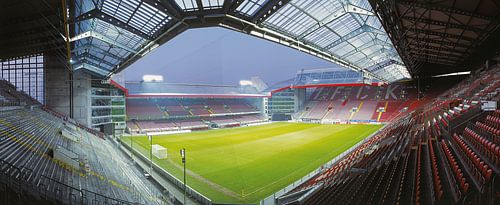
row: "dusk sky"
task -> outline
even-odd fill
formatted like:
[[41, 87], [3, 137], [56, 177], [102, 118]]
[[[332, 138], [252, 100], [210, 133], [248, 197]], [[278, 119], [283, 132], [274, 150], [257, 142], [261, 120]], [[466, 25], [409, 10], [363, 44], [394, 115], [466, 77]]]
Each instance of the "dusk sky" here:
[[293, 77], [297, 71], [302, 69], [331, 68], [339, 67], [338, 65], [281, 45], [265, 40], [223, 28], [204, 28], [200, 29], [191, 29], [181, 34], [153, 51], [129, 67], [124, 71], [126, 81], [140, 81], [143, 74], [164, 75], [164, 82], [175, 83], [232, 84], [237, 84], [240, 80], [247, 79], [253, 76], [259, 76], [270, 85]]

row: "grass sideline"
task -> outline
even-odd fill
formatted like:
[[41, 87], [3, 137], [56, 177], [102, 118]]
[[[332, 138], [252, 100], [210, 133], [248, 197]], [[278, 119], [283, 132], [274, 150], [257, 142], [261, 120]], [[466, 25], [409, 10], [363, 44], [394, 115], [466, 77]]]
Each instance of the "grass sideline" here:
[[[153, 144], [160, 144], [168, 149], [168, 158], [162, 161], [155, 157], [153, 161], [182, 181], [182, 166], [179, 151], [182, 147], [186, 148], [188, 174], [187, 179], [187, 184], [216, 203], [257, 203], [261, 200], [297, 180], [351, 147], [358, 142], [382, 127], [382, 125], [332, 125], [289, 123], [280, 122], [265, 125], [204, 131], [153, 137]], [[149, 157], [150, 142], [146, 136], [132, 137], [134, 149]], [[130, 144], [130, 137], [121, 138], [125, 143]]]

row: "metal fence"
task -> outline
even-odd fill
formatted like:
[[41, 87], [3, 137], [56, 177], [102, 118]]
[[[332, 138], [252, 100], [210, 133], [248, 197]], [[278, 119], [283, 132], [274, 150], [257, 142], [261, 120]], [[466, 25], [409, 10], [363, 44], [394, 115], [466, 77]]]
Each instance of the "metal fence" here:
[[452, 134], [460, 130], [464, 130], [463, 129], [468, 121], [471, 119], [476, 117], [482, 113], [481, 107], [480, 106], [476, 106], [465, 112], [453, 119], [449, 121], [449, 133]]
[[[184, 189], [184, 183], [180, 180], [153, 162], [153, 170], [167, 180], [177, 187], [182, 190]], [[205, 205], [212, 205], [212, 200], [198, 192], [189, 186], [187, 186], [186, 194], [192, 199], [193, 199], [199, 202], [200, 204]], [[135, 156], [139, 157], [142, 160], [146, 162], [150, 162], [149, 158], [148, 158], [141, 153], [134, 150], [133, 151]], [[131, 151], [130, 145], [122, 141], [121, 142], [121, 143], [124, 147], [130, 151]], [[151, 175], [152, 177], [152, 173], [150, 173]]]
[[20, 197], [0, 197], [0, 204], [11, 204], [15, 202], [9, 200], [15, 199], [17, 204], [29, 204], [34, 202], [29, 198], [23, 197], [23, 195], [29, 194], [36, 197], [42, 201], [51, 201], [51, 202], [74, 205], [87, 204], [106, 204], [125, 205], [140, 204], [138, 203], [134, 203], [110, 197], [91, 191], [70, 186], [50, 177], [44, 175], [40, 175], [38, 180], [34, 180], [28, 181], [28, 180], [32, 173], [29, 169], [19, 168], [12, 164], [0, 159], [0, 184], [3, 188], [7, 188], [16, 193]]

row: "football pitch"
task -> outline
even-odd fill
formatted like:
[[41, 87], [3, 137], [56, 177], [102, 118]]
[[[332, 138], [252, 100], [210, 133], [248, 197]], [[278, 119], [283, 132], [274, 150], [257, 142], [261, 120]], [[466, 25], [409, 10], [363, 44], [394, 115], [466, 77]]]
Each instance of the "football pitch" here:
[[[187, 174], [187, 184], [210, 199], [215, 203], [257, 203], [261, 200], [301, 178], [343, 152], [382, 127], [382, 125], [358, 125], [354, 124], [338, 125], [304, 124], [279, 122], [263, 125], [246, 127], [212, 130], [153, 137], [153, 144], [158, 144], [168, 149], [168, 158], [161, 160], [154, 157], [154, 162], [182, 181], [183, 177], [181, 157], [178, 151], [182, 148], [186, 148]], [[132, 137], [133, 148], [145, 156], [149, 157], [150, 142], [146, 136]], [[121, 138], [125, 143], [130, 144], [130, 137]]]

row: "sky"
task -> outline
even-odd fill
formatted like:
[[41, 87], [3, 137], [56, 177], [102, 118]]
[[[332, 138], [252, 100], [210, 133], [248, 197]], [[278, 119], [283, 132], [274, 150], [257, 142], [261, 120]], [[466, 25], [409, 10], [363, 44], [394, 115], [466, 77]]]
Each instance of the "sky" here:
[[141, 81], [144, 74], [157, 75], [163, 75], [165, 83], [190, 83], [228, 85], [236, 85], [241, 80], [249, 79], [253, 76], [259, 76], [269, 85], [292, 78], [300, 69], [335, 68], [340, 67], [335, 64], [285, 46], [252, 36], [227, 29], [215, 27], [217, 28], [203, 28], [187, 30], [168, 42], [157, 48], [124, 70], [125, 81]]

